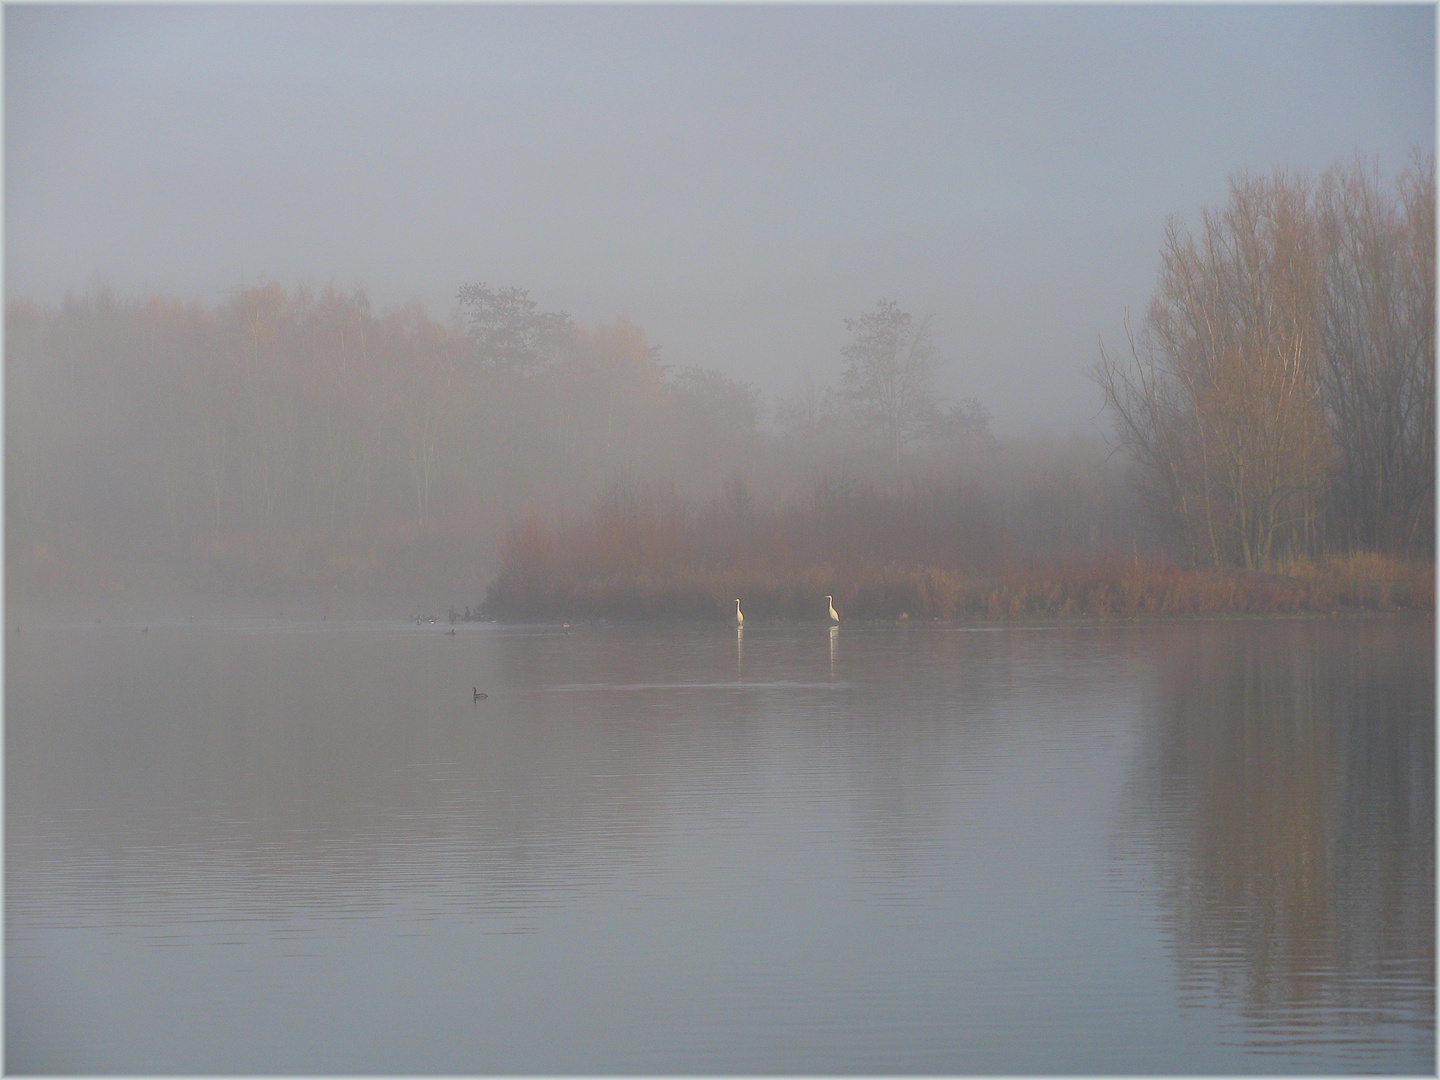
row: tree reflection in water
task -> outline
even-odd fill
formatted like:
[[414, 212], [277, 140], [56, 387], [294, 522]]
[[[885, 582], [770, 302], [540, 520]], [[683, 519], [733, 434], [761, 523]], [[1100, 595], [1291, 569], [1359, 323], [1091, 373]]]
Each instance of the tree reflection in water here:
[[1158, 635], [1160, 662], [1127, 801], [1127, 853], [1150, 866], [1184, 995], [1197, 1002], [1213, 994], [1238, 1006], [1243, 1019], [1243, 1041], [1254, 1047], [1287, 1047], [1333, 1034], [1328, 1025], [1360, 1029], [1396, 1023], [1434, 1028], [1435, 944], [1435, 676], [1433, 624], [1427, 619], [1378, 618], [1218, 624], [1169, 628]]

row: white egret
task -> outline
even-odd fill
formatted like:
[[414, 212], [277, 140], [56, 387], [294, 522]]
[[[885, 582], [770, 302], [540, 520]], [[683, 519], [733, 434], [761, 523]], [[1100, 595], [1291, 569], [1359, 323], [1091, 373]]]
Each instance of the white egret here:
[[740, 607], [740, 601], [737, 597], [735, 601], [736, 605], [736, 621], [737, 625], [743, 625], [744, 617]]
[[833, 602], [833, 596], [827, 594], [827, 601], [829, 604], [829, 618], [832, 623], [838, 624], [839, 620], [839, 616], [834, 607]]

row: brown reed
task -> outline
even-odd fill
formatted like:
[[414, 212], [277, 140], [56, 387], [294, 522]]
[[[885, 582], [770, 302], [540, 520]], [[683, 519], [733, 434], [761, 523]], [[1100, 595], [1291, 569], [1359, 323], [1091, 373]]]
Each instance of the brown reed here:
[[481, 607], [485, 617], [503, 619], [733, 619], [734, 597], [742, 597], [748, 619], [826, 619], [828, 593], [845, 619], [984, 621], [1327, 613], [1343, 611], [1434, 611], [1434, 564], [1410, 562], [1372, 553], [1292, 561], [1269, 572], [1187, 567], [1156, 559], [1119, 558], [962, 568], [870, 556], [862, 550], [816, 542], [760, 550], [747, 529], [736, 526], [732, 544], [701, 543], [679, 500], [669, 496], [636, 497], [632, 494], [602, 506], [580, 522], [556, 528], [530, 516], [511, 526], [501, 547], [501, 570]]

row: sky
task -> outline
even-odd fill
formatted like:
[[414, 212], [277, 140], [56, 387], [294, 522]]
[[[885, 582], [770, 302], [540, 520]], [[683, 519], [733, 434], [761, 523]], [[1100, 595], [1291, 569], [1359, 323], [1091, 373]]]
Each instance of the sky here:
[[942, 395], [980, 397], [999, 435], [1103, 428], [1099, 394], [1087, 377], [1101, 342], [1122, 347], [1125, 312], [1141, 318], [1155, 284], [1166, 218], [1224, 206], [1230, 175], [1284, 168], [1312, 177], [1358, 151], [1390, 177], [1436, 144], [1435, 7], [1426, 5], [879, 5], [317, 5], [5, 5], [5, 294], [53, 303], [101, 278], [125, 296], [153, 292], [216, 304], [238, 285], [363, 286], [381, 311], [417, 298], [443, 322], [462, 283], [523, 286], [544, 310], [564, 310], [589, 326], [626, 315], [643, 328], [665, 364], [714, 368], [776, 396], [837, 379], [849, 319], [885, 298], [934, 323]]

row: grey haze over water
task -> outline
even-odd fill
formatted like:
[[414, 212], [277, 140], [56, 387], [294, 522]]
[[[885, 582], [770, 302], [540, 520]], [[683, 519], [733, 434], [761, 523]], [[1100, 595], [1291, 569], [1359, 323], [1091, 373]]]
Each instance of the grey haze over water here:
[[1085, 377], [1100, 337], [1119, 343], [1125, 310], [1141, 315], [1152, 291], [1166, 217], [1224, 205], [1231, 173], [1285, 166], [1312, 176], [1358, 150], [1391, 176], [1435, 142], [1435, 15], [1433, 6], [316, 6], [8, 6], [5, 12], [5, 272], [7, 293], [53, 303], [99, 276], [125, 294], [153, 291], [213, 303], [242, 283], [362, 285], [381, 309], [417, 298], [444, 320], [462, 282], [525, 286], [539, 303], [591, 323], [628, 314], [671, 365], [715, 368], [774, 393], [794, 393], [805, 373], [825, 384], [838, 372], [844, 323], [885, 296], [935, 318], [945, 393], [978, 396], [992, 409], [998, 433], [1093, 424], [1100, 399]]

